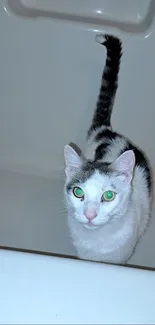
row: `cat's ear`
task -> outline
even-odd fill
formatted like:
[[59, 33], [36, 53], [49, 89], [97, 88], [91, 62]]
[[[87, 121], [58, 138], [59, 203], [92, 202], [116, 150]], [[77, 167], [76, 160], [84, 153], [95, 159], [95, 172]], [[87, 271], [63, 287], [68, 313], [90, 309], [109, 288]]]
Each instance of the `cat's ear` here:
[[133, 151], [134, 150], [130, 150], [126, 151], [118, 157], [114, 163], [115, 170], [119, 171], [123, 176], [125, 182], [130, 183], [132, 179], [133, 175], [133, 172], [135, 164], [135, 155]]
[[81, 167], [82, 163], [82, 159], [78, 154], [70, 145], [66, 145], [64, 148], [64, 156], [66, 165], [65, 172], [66, 176], [68, 179]]

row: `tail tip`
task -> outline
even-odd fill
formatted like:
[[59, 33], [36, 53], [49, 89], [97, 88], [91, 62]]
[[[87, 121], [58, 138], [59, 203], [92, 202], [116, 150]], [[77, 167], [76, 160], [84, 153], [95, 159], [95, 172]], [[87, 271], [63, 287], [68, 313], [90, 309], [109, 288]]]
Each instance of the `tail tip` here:
[[103, 34], [96, 34], [95, 37], [96, 42], [100, 44], [104, 44], [104, 43], [106, 40], [105, 35]]
[[122, 46], [122, 42], [121, 41], [118, 37], [108, 34], [96, 34], [95, 37], [96, 42], [107, 47], [108, 48], [112, 48], [110, 49], [117, 47], [121, 50]]

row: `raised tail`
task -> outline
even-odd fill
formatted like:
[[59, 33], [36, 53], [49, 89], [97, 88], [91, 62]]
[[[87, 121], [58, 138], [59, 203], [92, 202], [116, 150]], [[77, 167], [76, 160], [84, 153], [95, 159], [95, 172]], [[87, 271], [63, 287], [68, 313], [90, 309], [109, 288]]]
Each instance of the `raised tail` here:
[[96, 37], [96, 41], [107, 48], [107, 55], [105, 67], [102, 75], [101, 86], [95, 111], [91, 126], [89, 130], [88, 135], [90, 135], [92, 131], [102, 126], [107, 126], [107, 127], [111, 125], [111, 116], [115, 97], [118, 85], [118, 75], [120, 66], [120, 62], [122, 54], [122, 45], [121, 41], [117, 38], [111, 35], [103, 34], [97, 34]]

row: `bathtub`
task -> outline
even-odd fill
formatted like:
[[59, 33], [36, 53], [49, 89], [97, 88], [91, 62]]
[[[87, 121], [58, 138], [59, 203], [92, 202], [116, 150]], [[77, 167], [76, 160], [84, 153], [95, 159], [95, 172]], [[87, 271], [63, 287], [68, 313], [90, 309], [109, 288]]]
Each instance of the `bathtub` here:
[[0, 276], [0, 324], [134, 324], [155, 324], [155, 312], [154, 308], [155, 294], [155, 272], [151, 271], [118, 266], [106, 265], [99, 263], [88, 262], [66, 258], [47, 256], [43, 255], [5, 250], [0, 250], [0, 263], [1, 267]]
[[81, 1], [63, 0], [0, 0], [0, 38], [1, 42], [0, 59], [0, 239], [0, 263], [1, 267], [0, 286], [1, 303], [0, 324], [37, 323], [96, 324], [155, 323], [154, 303], [155, 281], [155, 235], [155, 200], [153, 200], [152, 215], [148, 228], [130, 260], [127, 267], [107, 265], [76, 260], [76, 252], [68, 235], [66, 210], [63, 197], [64, 177], [64, 166], [63, 149], [65, 144], [73, 142], [83, 149], [85, 136], [92, 117], [100, 85], [101, 76], [107, 53], [94, 41], [97, 32], [112, 33], [120, 37], [123, 42], [123, 55], [120, 73], [119, 84], [112, 120], [114, 129], [124, 134], [143, 149], [149, 158], [154, 174], [155, 168], [154, 126], [155, 116], [154, 102], [155, 82], [155, 1], [143, 0], [130, 0], [130, 4], [121, 0], [117, 0], [117, 4], [112, 0]]

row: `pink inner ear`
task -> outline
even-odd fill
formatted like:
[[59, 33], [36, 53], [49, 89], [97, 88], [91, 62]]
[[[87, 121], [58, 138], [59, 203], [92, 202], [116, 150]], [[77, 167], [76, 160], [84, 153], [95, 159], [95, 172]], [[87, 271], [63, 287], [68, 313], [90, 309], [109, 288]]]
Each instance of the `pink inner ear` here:
[[80, 156], [77, 153], [71, 146], [67, 145], [66, 145], [64, 149], [64, 156], [66, 164], [66, 166], [65, 173], [67, 178], [71, 177], [77, 170], [82, 164], [82, 160]]
[[76, 169], [77, 168], [67, 167], [65, 169], [65, 174], [68, 179], [75, 173]]
[[115, 164], [115, 168], [119, 171], [126, 174], [129, 174], [133, 172], [133, 169], [135, 165], [135, 156], [133, 151], [131, 150], [127, 150], [129, 151], [125, 151], [122, 155], [118, 157], [114, 164]]
[[133, 151], [131, 150], [127, 150], [129, 151], [125, 151], [122, 155], [118, 157], [114, 163], [114, 168], [122, 174], [123, 175], [118, 176], [119, 179], [120, 177], [120, 182], [121, 180], [124, 184], [128, 184], [132, 181], [133, 175], [133, 171], [135, 164], [135, 156]]
[[67, 145], [66, 145], [64, 149], [64, 156], [66, 164], [66, 165], [75, 167], [79, 167], [80, 166], [82, 162], [81, 158], [77, 153], [71, 146]]

